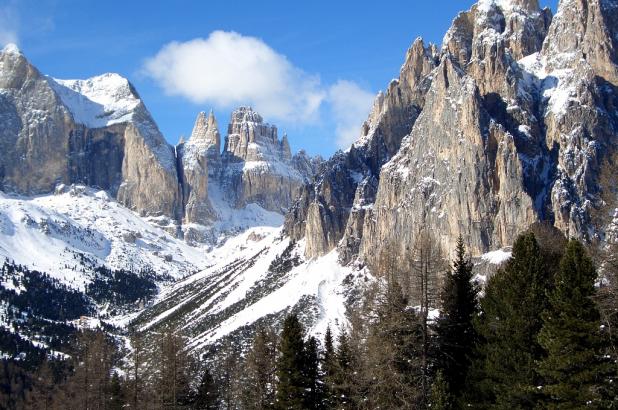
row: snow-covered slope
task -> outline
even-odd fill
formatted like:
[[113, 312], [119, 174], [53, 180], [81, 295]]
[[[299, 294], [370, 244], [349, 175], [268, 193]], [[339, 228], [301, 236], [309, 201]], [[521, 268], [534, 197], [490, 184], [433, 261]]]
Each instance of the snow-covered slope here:
[[143, 312], [137, 319], [138, 327], [146, 334], [156, 334], [158, 329], [171, 326], [190, 338], [190, 348], [200, 350], [224, 338], [229, 337], [244, 339], [255, 325], [266, 320], [269, 325], [279, 326], [282, 316], [293, 310], [299, 314], [311, 334], [323, 334], [329, 325], [335, 330], [347, 324], [346, 309], [359, 294], [362, 287], [373, 279], [365, 269], [353, 266], [343, 267], [338, 263], [338, 253], [334, 251], [320, 258], [309, 260], [304, 259], [304, 243], [294, 243], [281, 235], [281, 228], [252, 228], [230, 240], [224, 246], [209, 254], [213, 265], [175, 284], [164, 291], [153, 306]]
[[186, 276], [207, 266], [208, 258], [202, 250], [187, 245], [113, 200], [103, 191], [98, 191], [80, 186], [59, 189], [57, 195], [46, 195], [34, 197], [11, 196], [0, 192], [0, 256], [30, 268], [45, 272], [69, 286], [82, 290], [89, 281], [91, 268], [98, 266], [105, 266], [115, 269], [141, 270], [149, 268], [171, 280]]
[[47, 77], [49, 83], [59, 96], [64, 104], [71, 112], [76, 122], [83, 124], [90, 128], [99, 128], [108, 126], [113, 124], [131, 121], [134, 111], [141, 102], [127, 79], [115, 73], [107, 73], [85, 80], [64, 80]]

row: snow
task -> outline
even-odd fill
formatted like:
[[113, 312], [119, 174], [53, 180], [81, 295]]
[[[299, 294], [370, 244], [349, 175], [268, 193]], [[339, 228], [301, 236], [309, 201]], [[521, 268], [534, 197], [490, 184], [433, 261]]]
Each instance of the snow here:
[[224, 188], [216, 181], [208, 184], [208, 197], [213, 209], [216, 214], [216, 220], [210, 228], [206, 228], [212, 230], [215, 237], [227, 237], [232, 234], [236, 234], [250, 228], [259, 227], [278, 227], [283, 224], [284, 218], [282, 214], [266, 210], [257, 204], [251, 203], [241, 208], [234, 208], [225, 194]]
[[299, 172], [290, 165], [271, 157], [270, 159], [257, 161], [246, 161], [242, 162], [242, 171], [245, 173], [271, 173], [292, 179], [301, 180], [303, 179]]
[[486, 262], [493, 265], [500, 265], [508, 260], [512, 257], [512, 252], [504, 249], [500, 249], [486, 253], [481, 255], [481, 259]]
[[[208, 266], [208, 259], [200, 249], [189, 246], [181, 240], [174, 238], [162, 229], [152, 225], [128, 209], [109, 199], [106, 194], [82, 187], [73, 187], [70, 191], [59, 195], [45, 195], [34, 197], [21, 197], [4, 194], [0, 196], [0, 258], [7, 258], [32, 269], [42, 271], [76, 289], [83, 289], [90, 279], [87, 268], [80, 266], [79, 255], [84, 255], [96, 266], [103, 265], [113, 268], [139, 269], [150, 267], [160, 274], [178, 278]], [[173, 255], [173, 261], [166, 261], [165, 255]]]
[[100, 128], [119, 123], [127, 122], [132, 120], [134, 111], [141, 101], [134, 92], [128, 80], [115, 73], [108, 73], [85, 80], [64, 80], [47, 77], [48, 82], [60, 97], [64, 105], [68, 108], [76, 122], [83, 124], [90, 128]]
[[21, 55], [22, 54], [20, 50], [16, 44], [12, 43], [8, 43], [2, 50], [2, 53], [7, 54], [17, 55]]
[[[282, 236], [282, 227], [256, 227], [229, 239], [224, 245], [213, 250], [209, 255], [209, 260], [214, 263], [206, 269], [188, 277], [165, 289], [158, 299], [166, 309], [162, 311], [157, 311], [157, 315], [141, 325], [141, 330], [146, 330], [164, 321], [184, 306], [195, 301], [203, 289], [218, 283], [216, 292], [209, 294], [208, 299], [200, 302], [199, 307], [182, 314], [180, 326], [184, 333], [190, 335], [189, 349], [198, 350], [241, 328], [269, 315], [283, 312], [309, 297], [316, 314], [308, 330], [311, 335], [323, 335], [329, 325], [334, 332], [348, 325], [346, 314], [346, 296], [351, 283], [362, 283], [357, 280], [343, 281], [350, 276], [367, 275], [365, 270], [339, 264], [337, 250], [316, 259], [303, 260], [305, 242], [301, 241], [293, 246], [292, 254], [299, 258], [300, 264], [292, 269], [277, 280], [279, 285], [267, 291], [257, 299], [247, 299], [255, 287], [273, 279], [269, 276], [269, 265], [290, 246], [290, 239]], [[204, 329], [202, 325], [233, 308], [235, 313], [214, 322]], [[230, 264], [238, 265], [246, 264], [241, 270], [229, 269]]]
[[503, 10], [507, 11], [508, 10], [512, 10], [516, 7], [512, 0], [479, 0], [477, 4], [478, 10], [486, 13], [492, 10], [496, 6]]
[[564, 116], [567, 112], [569, 105], [574, 102], [579, 102], [576, 97], [577, 95], [577, 78], [573, 74], [573, 69], [567, 68], [555, 69], [551, 67], [568, 67], [567, 63], [577, 56], [572, 53], [565, 53], [551, 56], [551, 64], [549, 64], [548, 59], [538, 53], [534, 53], [518, 61], [518, 63], [524, 71], [524, 76], [521, 86], [524, 88], [519, 91], [524, 93], [537, 92], [540, 94], [547, 107], [544, 114], [552, 114], [559, 117]]
[[[319, 316], [317, 320], [309, 330], [308, 334], [323, 335], [328, 326], [336, 330], [340, 326], [346, 326], [348, 322], [345, 313], [345, 297], [343, 291], [343, 281], [348, 275], [353, 273], [353, 268], [343, 267], [338, 263], [338, 254], [335, 250], [322, 257], [307, 262], [295, 268], [288, 274], [284, 285], [221, 323], [216, 327], [201, 334], [191, 343], [190, 348], [199, 349], [227, 335], [243, 326], [251, 324], [263, 317], [283, 311], [295, 305], [305, 296], [315, 296], [319, 309]], [[251, 286], [259, 277], [259, 271], [264, 272], [263, 267], [258, 267], [242, 276], [250, 283], [242, 283], [237, 285], [243, 289]], [[212, 313], [222, 309], [230, 303], [236, 300], [241, 292], [237, 292], [228, 296]]]

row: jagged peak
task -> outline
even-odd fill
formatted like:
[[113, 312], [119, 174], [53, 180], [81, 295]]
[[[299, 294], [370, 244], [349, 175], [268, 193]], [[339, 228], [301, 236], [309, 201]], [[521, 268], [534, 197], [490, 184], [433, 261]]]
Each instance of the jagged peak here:
[[573, 68], [579, 66], [584, 61], [592, 67], [595, 73], [614, 84], [618, 84], [618, 26], [618, 8], [615, 0], [561, 0], [551, 25], [541, 53], [548, 60], [550, 68], [556, 69], [569, 67]]
[[200, 142], [200, 143], [204, 142], [211, 145], [220, 146], [220, 134], [217, 121], [212, 110], [211, 109], [208, 115], [203, 111], [199, 112], [197, 117], [190, 137], [189, 142], [193, 143]]
[[255, 111], [254, 111], [252, 107], [248, 106], [241, 106], [234, 110], [231, 115], [231, 122], [234, 123], [250, 122], [259, 123], [263, 123], [263, 119], [261, 115]]
[[519, 10], [526, 12], [532, 13], [536, 12], [540, 10], [539, 1], [537, 0], [479, 0], [476, 6], [478, 11], [488, 12], [495, 8], [499, 9], [503, 12], [510, 12], [514, 11]]
[[4, 46], [4, 47], [1, 52], [4, 54], [8, 54], [17, 55], [23, 56], [23, 54], [19, 48], [15, 43], [9, 43]]
[[141, 99], [128, 79], [116, 73], [106, 73], [85, 80], [77, 79], [66, 80], [58, 79], [46, 76], [48, 83], [59, 96], [64, 104], [72, 114], [75, 121], [91, 128], [98, 128], [114, 124], [132, 121], [135, 110], [141, 105]]

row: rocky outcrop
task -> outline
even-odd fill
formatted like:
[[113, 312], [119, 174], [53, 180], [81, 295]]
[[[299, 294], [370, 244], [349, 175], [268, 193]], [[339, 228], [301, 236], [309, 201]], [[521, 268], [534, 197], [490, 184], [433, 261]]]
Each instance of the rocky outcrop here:
[[420, 231], [430, 228], [446, 252], [453, 249], [456, 238], [461, 234], [474, 255], [510, 245], [517, 234], [536, 221], [548, 221], [568, 236], [594, 241], [616, 240], [615, 217], [618, 207], [617, 179], [615, 169], [618, 123], [616, 75], [617, 2], [613, 0], [562, 0], [555, 18], [535, 0], [482, 0], [454, 20], [440, 51], [416, 41], [408, 53], [399, 80], [390, 84], [386, 93], [378, 95], [370, 119], [364, 124], [361, 137], [348, 152], [338, 154], [328, 161], [313, 184], [307, 185], [286, 220], [286, 230], [294, 239], [306, 238], [307, 257], [321, 256], [337, 246], [344, 263], [357, 257], [379, 272], [382, 252], [402, 257], [413, 245]]
[[419, 38], [408, 51], [398, 79], [391, 82], [387, 91], [377, 96], [369, 118], [362, 126], [359, 140], [347, 151], [338, 153], [325, 163], [312, 183], [303, 187], [299, 198], [286, 217], [285, 230], [294, 239], [306, 238], [307, 242], [306, 250], [307, 256], [312, 257], [323, 254], [334, 248], [343, 239], [346, 246], [342, 253], [343, 260], [347, 260], [358, 251], [363, 224], [357, 222], [363, 219], [368, 207], [373, 203], [381, 166], [389, 160], [399, 149], [403, 137], [409, 133], [424, 104], [424, 97], [432, 81], [428, 75], [437, 63], [438, 51], [434, 45], [425, 46]]
[[222, 157], [223, 167], [219, 178], [230, 200], [239, 208], [251, 203], [257, 203], [268, 211], [285, 212], [296, 198], [300, 187], [312, 176], [306, 171], [312, 171], [311, 161], [304, 161], [301, 156], [293, 160], [286, 135], [279, 141], [276, 126], [265, 123], [260, 115], [249, 107], [241, 107], [232, 113]]
[[0, 187], [3, 191], [30, 194], [53, 192], [57, 184], [86, 184], [107, 190], [123, 204], [143, 215], [180, 217], [181, 207], [173, 149], [167, 144], [136, 92], [127, 80], [115, 74], [108, 74], [87, 80], [65, 81], [43, 76], [27, 60], [15, 46], [8, 46], [0, 54], [0, 110], [3, 126], [0, 132]]
[[255, 203], [262, 207], [261, 216], [249, 215], [241, 218], [243, 227], [251, 222], [247, 218], [268, 219], [268, 211], [283, 213], [290, 207], [301, 186], [312, 177], [321, 161], [300, 153], [292, 157], [287, 135], [279, 141], [276, 127], [265, 123], [259, 114], [245, 106], [233, 112], [223, 153], [221, 147], [221, 137], [214, 114], [199, 113], [191, 137], [174, 148], [167, 144], [134, 88], [127, 80], [115, 74], [106, 74], [86, 80], [59, 80], [41, 75], [26, 59], [14, 45], [0, 52], [0, 116], [3, 126], [0, 130], [0, 190], [30, 195], [52, 192], [58, 184], [81, 184], [106, 190], [121, 203], [175, 234], [182, 235], [191, 243], [213, 242], [220, 232], [212, 226], [220, 225], [233, 230], [238, 228], [233, 216], [234, 211]]
[[209, 224], [214, 219], [214, 213], [208, 198], [208, 182], [209, 176], [213, 177], [220, 169], [220, 136], [216, 120], [212, 111], [207, 118], [205, 112], [200, 112], [197, 118], [191, 135], [188, 141], [179, 143], [176, 149], [179, 173], [184, 209], [184, 216], [183, 223], [188, 224], [195, 223], [205, 225]]

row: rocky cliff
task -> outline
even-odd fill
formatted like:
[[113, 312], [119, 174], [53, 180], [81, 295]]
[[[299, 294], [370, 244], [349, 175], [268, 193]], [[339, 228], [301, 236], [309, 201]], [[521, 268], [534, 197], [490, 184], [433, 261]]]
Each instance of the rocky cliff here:
[[408, 52], [398, 80], [392, 82], [384, 94], [380, 94], [356, 144], [331, 159], [314, 184], [306, 186], [286, 220], [285, 230], [294, 238], [306, 237], [306, 256], [319, 256], [338, 246], [343, 263], [357, 257], [380, 271], [380, 253], [389, 250], [402, 257], [414, 243], [419, 231], [429, 227], [447, 252], [460, 234], [475, 255], [511, 244], [516, 235], [536, 221], [549, 221], [567, 235], [590, 241], [615, 240], [616, 190], [615, 168], [618, 122], [616, 76], [617, 69], [616, 46], [618, 39], [617, 1], [609, 0], [562, 0], [553, 19], [549, 10], [540, 8], [537, 0], [481, 0], [469, 10], [459, 14], [446, 34], [441, 50], [417, 40]]
[[[106, 74], [86, 80], [60, 80], [42, 75], [15, 46], [9, 46], [0, 53], [0, 118], [3, 125], [0, 130], [0, 191], [29, 195], [51, 193], [59, 185], [81, 184], [105, 190], [121, 203], [178, 236], [186, 235], [190, 243], [213, 242], [219, 234], [240, 229], [265, 220], [274, 220], [270, 212], [282, 214], [290, 207], [300, 187], [307, 182], [316, 170], [320, 160], [308, 157], [304, 152], [292, 156], [286, 135], [279, 141], [276, 127], [265, 123], [259, 114], [244, 106], [233, 112], [223, 151], [218, 125], [213, 113], [198, 115], [190, 138], [180, 143], [175, 149], [166, 142], [136, 91], [127, 80], [116, 74]], [[238, 216], [235, 212], [253, 204], [258, 205], [250, 214]]]
[[106, 189], [123, 204], [143, 215], [179, 217], [182, 208], [180, 198], [173, 150], [165, 141], [137, 93], [127, 80], [115, 74], [108, 74], [87, 80], [64, 81], [43, 76], [27, 60], [15, 46], [7, 46], [0, 54], [0, 113], [3, 125], [0, 134], [0, 187], [3, 191], [30, 194], [52, 192], [57, 184], [79, 183]]
[[295, 199], [300, 188], [313, 174], [315, 170], [311, 163], [302, 160], [302, 154], [293, 159], [286, 134], [279, 140], [277, 127], [264, 122], [260, 115], [248, 107], [241, 107], [232, 113], [222, 156], [223, 167], [220, 177], [221, 182], [230, 196], [231, 200], [239, 207], [244, 206], [249, 203], [256, 203], [268, 210], [278, 212], [285, 212]]

